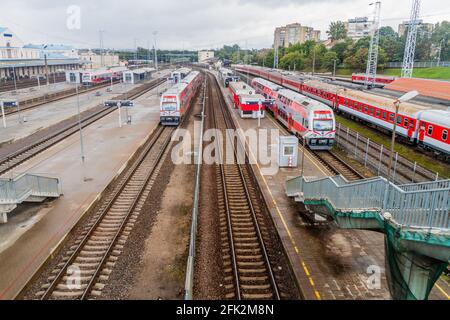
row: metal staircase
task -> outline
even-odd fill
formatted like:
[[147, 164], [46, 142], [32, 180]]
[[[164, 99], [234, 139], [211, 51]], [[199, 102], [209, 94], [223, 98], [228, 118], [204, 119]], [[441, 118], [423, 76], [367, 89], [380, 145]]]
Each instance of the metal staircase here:
[[0, 178], [0, 223], [7, 223], [7, 214], [16, 208], [19, 203], [26, 202], [39, 202], [44, 200], [47, 198], [56, 198], [60, 196], [60, 182], [59, 178], [45, 176], [32, 174], [23, 174], [11, 179], [5, 178]]

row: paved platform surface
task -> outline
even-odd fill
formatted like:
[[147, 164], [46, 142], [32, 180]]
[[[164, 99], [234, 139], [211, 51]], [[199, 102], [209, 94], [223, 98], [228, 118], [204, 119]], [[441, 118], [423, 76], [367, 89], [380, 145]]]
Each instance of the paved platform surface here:
[[[15, 173], [22, 172], [41, 173], [59, 176], [62, 180], [62, 188], [64, 195], [58, 200], [47, 203], [45, 207], [29, 218], [34, 220], [20, 221], [15, 228], [11, 224], [0, 226], [1, 242], [0, 263], [0, 299], [10, 299], [14, 297], [35, 271], [49, 255], [54, 247], [58, 244], [98, 195], [103, 190], [155, 127], [159, 122], [159, 96], [156, 89], [135, 100], [138, 104], [128, 112], [132, 117], [132, 123], [119, 128], [118, 121], [118, 112], [116, 111], [83, 130], [85, 146], [86, 161], [84, 166], [80, 159], [80, 148], [79, 135], [76, 134], [35, 157], [15, 169]], [[27, 227], [22, 230], [21, 226], [25, 223]], [[122, 112], [123, 120], [125, 122], [125, 112]], [[164, 84], [158, 90], [168, 86]]]
[[[299, 168], [281, 168], [277, 174], [263, 176], [260, 170], [264, 167], [259, 163], [253, 166], [267, 201], [274, 220], [294, 268], [295, 273], [306, 299], [390, 299], [385, 273], [384, 248], [384, 234], [362, 230], [346, 230], [338, 228], [332, 223], [312, 225], [309, 220], [301, 216], [296, 203], [285, 195], [284, 184], [287, 179], [301, 175], [301, 148], [299, 148]], [[310, 154], [305, 153], [305, 176], [312, 176], [321, 177], [331, 175], [324, 167], [316, 162]], [[257, 127], [257, 119], [241, 119], [237, 110], [232, 107], [231, 97], [228, 90], [222, 88], [227, 98], [228, 106], [233, 110], [232, 114], [236, 122], [242, 129], [246, 130]], [[431, 293], [430, 299], [449, 299], [450, 288], [446, 282], [440, 280]], [[374, 266], [381, 271], [380, 285], [373, 288], [368, 281], [371, 274], [368, 269]], [[267, 116], [261, 122], [261, 128], [274, 129], [282, 127], [272, 118]], [[255, 160], [256, 150], [251, 150], [251, 155]], [[267, 151], [267, 145], [262, 145], [263, 151]]]
[[[22, 111], [20, 114], [21, 119], [26, 118], [26, 122], [20, 122], [19, 113], [10, 115], [6, 117], [7, 126], [5, 129], [0, 122], [0, 144], [16, 140], [32, 134], [42, 129], [57, 123], [78, 113], [77, 100], [76, 95], [68, 98], [50, 103], [28, 110]], [[80, 112], [84, 111], [94, 107], [101, 103], [135, 87], [140, 85], [132, 85], [118, 84], [113, 86], [113, 92], [107, 92], [107, 88], [103, 88], [95, 91], [82, 94], [79, 95], [80, 105]], [[101, 92], [101, 96], [96, 96], [97, 91]]]
[[73, 88], [73, 84], [71, 84], [64, 82], [57, 83], [53, 84], [53, 83], [47, 86], [45, 80], [41, 80], [41, 87], [36, 86], [17, 90], [17, 94], [13, 94], [13, 91], [8, 91], [0, 93], [0, 99], [10, 99], [22, 101], [39, 97], [44, 95], [48, 93], [54, 93], [68, 89]]

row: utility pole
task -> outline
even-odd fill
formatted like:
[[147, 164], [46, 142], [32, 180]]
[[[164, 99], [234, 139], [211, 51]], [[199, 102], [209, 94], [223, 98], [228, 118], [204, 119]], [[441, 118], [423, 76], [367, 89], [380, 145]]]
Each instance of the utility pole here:
[[157, 33], [159, 32], [155, 31], [153, 32], [154, 38], [154, 63], [156, 71], [158, 71], [158, 64], [157, 49], [157, 45], [156, 41]]
[[276, 44], [274, 51], [274, 61], [273, 65], [274, 69], [277, 69], [278, 67], [279, 53], [279, 49], [277, 45]]
[[439, 48], [439, 52], [437, 62], [437, 66], [438, 68], [441, 60], [441, 58], [442, 46], [445, 40], [445, 35], [444, 37], [440, 42]]
[[420, 0], [413, 0], [409, 24], [408, 32], [406, 40], [403, 62], [402, 68], [401, 77], [406, 78], [411, 78], [413, 73], [414, 63], [415, 49], [416, 45], [417, 31], [419, 22], [420, 4]]
[[44, 45], [43, 49], [44, 51], [44, 59], [45, 67], [46, 81], [48, 87], [49, 85], [49, 81], [48, 68], [47, 53], [45, 51], [47, 47], [47, 45]]
[[315, 60], [316, 54], [315, 45], [313, 48], [313, 55], [312, 70], [312, 75], [314, 75], [315, 71]]
[[381, 2], [377, 1], [379, 2], [369, 4], [371, 5], [375, 4], [374, 17], [372, 25], [371, 38], [368, 57], [366, 70], [365, 83], [366, 87], [372, 87], [375, 85], [375, 81], [377, 70], [378, 55], [379, 33], [380, 14], [381, 6]]
[[240, 47], [238, 43], [237, 59], [236, 63], [237, 62], [239, 65], [240, 57]]
[[103, 69], [104, 65], [104, 49], [103, 36], [104, 30], [99, 30], [100, 42], [100, 48], [101, 62], [101, 66]]
[[150, 57], [150, 42], [151, 41], [147, 40], [147, 48], [148, 52], [147, 57], [147, 62], [149, 65]]
[[137, 63], [138, 56], [137, 47], [137, 38], [134, 38], [134, 47], [135, 51], [134, 56], [135, 63]]
[[336, 72], [336, 64], [337, 60], [335, 58], [333, 61], [333, 80], [335, 80]]

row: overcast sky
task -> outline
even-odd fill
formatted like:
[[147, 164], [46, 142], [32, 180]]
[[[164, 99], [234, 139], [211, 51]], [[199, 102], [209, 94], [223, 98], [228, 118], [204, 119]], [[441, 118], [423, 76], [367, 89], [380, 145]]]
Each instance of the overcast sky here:
[[[104, 30], [104, 46], [111, 48], [133, 48], [136, 38], [138, 46], [147, 47], [148, 41], [153, 42], [153, 31], [158, 30], [157, 41], [159, 47], [165, 49], [191, 49], [216, 48], [226, 44], [238, 43], [241, 47], [256, 48], [270, 47], [273, 40], [273, 31], [276, 26], [297, 22], [321, 30], [323, 40], [330, 21], [370, 15], [372, 10], [367, 0], [186, 0], [130, 0], [124, 1], [100, 0], [0, 0], [0, 26], [6, 26], [13, 30], [25, 43], [63, 43], [85, 48], [99, 47], [99, 30]], [[391, 25], [396, 31], [399, 23], [410, 16], [411, 0], [383, 0], [381, 10], [381, 25]], [[450, 20], [450, 0], [422, 0], [421, 16], [424, 21], [433, 23], [444, 20]], [[69, 15], [66, 10], [74, 4], [81, 9], [81, 29], [68, 29], [67, 22]]]

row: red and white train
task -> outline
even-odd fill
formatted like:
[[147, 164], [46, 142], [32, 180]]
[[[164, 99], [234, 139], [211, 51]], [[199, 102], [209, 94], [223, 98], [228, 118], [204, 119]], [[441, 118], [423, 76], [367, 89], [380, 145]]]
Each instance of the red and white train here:
[[[392, 82], [396, 79], [394, 76], [378, 75], [376, 75], [374, 82], [376, 86], [384, 86]], [[366, 80], [367, 79], [366, 74], [365, 74], [356, 73], [352, 74], [352, 82], [356, 83], [365, 84]], [[369, 77], [369, 80], [371, 81], [374, 79]]]
[[296, 92], [282, 87], [276, 84], [261, 78], [253, 78], [252, 83], [257, 92], [264, 96], [269, 102], [269, 109], [277, 120], [286, 126], [289, 131], [305, 140], [306, 144], [313, 150], [328, 150], [333, 147], [336, 132], [335, 127], [335, 120], [333, 110], [326, 105]]
[[394, 99], [347, 88], [315, 80], [302, 80], [293, 76], [286, 76], [275, 70], [252, 66], [236, 65], [235, 70], [264, 78], [282, 86], [301, 93], [330, 106], [338, 112], [342, 112], [382, 130], [392, 132], [395, 120], [397, 122], [396, 133], [414, 144], [431, 150], [447, 159], [450, 157], [450, 111], [434, 109], [409, 102], [405, 102], [400, 105], [398, 117], [394, 120], [395, 114]]
[[246, 83], [241, 81], [235, 82], [229, 82], [229, 90], [232, 96], [233, 100], [233, 104], [236, 109], [239, 109], [241, 118], [264, 118], [265, 114], [265, 98], [261, 95], [255, 93], [255, 89]]
[[109, 81], [111, 81], [111, 77], [113, 77], [113, 72], [110, 70], [97, 70], [95, 71], [83, 71], [82, 74], [82, 84], [88, 86], [94, 85], [102, 83]]
[[202, 82], [202, 77], [200, 73], [196, 71], [191, 71], [187, 76], [168, 90], [161, 96], [160, 105], [160, 122], [162, 125], [175, 126], [179, 124], [182, 118], [188, 109], [193, 98], [197, 90], [200, 86]]

